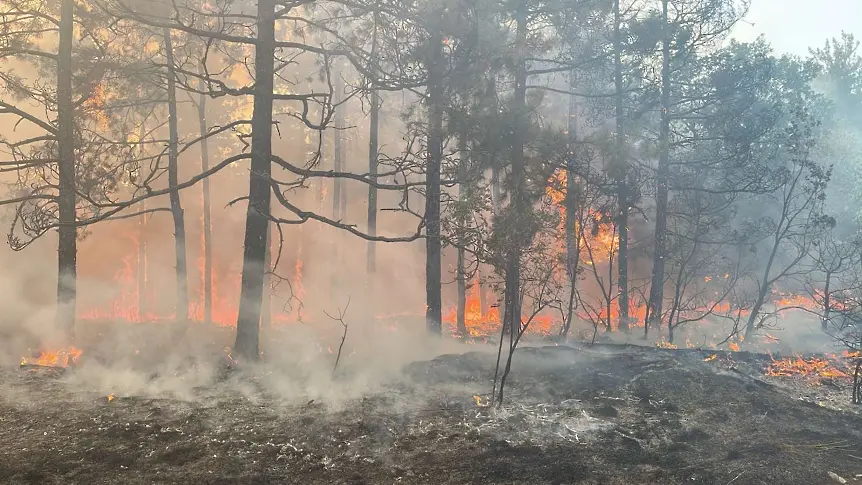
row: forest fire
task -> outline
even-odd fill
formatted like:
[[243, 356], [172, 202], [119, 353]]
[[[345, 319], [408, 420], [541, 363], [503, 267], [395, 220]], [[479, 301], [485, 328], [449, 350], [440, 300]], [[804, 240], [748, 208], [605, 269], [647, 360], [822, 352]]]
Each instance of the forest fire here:
[[[585, 214], [575, 214], [575, 227], [571, 229], [578, 238], [577, 248], [582, 264], [593, 265], [608, 261], [617, 250], [619, 246], [619, 238], [611, 220], [603, 213], [593, 208], [589, 208]], [[565, 195], [567, 187], [567, 172], [563, 168], [554, 173], [548, 183], [545, 193], [548, 198], [558, 208], [559, 218], [558, 233], [561, 237], [558, 247], [561, 254], [565, 251], [565, 235], [570, 230], [566, 226], [566, 216]], [[585, 225], [583, 230], [581, 224]]]
[[[576, 312], [580, 319], [587, 321], [598, 321], [610, 326], [611, 331], [619, 328], [620, 312], [618, 302], [612, 302], [609, 308], [606, 304], [600, 309], [594, 309], [584, 306]], [[629, 323], [631, 328], [643, 328], [646, 317], [646, 305], [642, 300], [634, 298], [629, 298]]]
[[843, 363], [835, 356], [825, 358], [817, 357], [805, 357], [798, 355], [793, 357], [781, 359], [773, 359], [766, 371], [765, 374], [771, 376], [794, 377], [802, 377], [816, 380], [836, 378], [839, 379], [849, 379], [851, 375], [837, 367]]
[[820, 306], [811, 298], [805, 295], [780, 292], [776, 290], [773, 294], [775, 298], [774, 303], [780, 308], [796, 308], [808, 310], [814, 310]]
[[[485, 338], [500, 332], [500, 316], [498, 307], [483, 308], [480, 285], [477, 278], [471, 286], [466, 298], [465, 311], [465, 324], [469, 338]], [[549, 315], [534, 315], [531, 320], [526, 316], [522, 316], [522, 324], [530, 323], [525, 332], [527, 334], [548, 336], [552, 334], [554, 327], [561, 322]], [[443, 323], [448, 327], [450, 335], [459, 336], [457, 325], [457, 308], [452, 308], [443, 315]]]
[[[127, 246], [130, 251], [121, 258], [121, 266], [111, 277], [115, 294], [109, 301], [87, 306], [79, 311], [78, 317], [83, 320], [104, 320], [137, 323], [169, 322], [175, 320], [176, 316], [174, 311], [158, 311], [153, 308], [158, 299], [149, 272], [153, 263], [148, 264], [146, 247], [141, 251], [141, 241], [139, 232], [125, 233], [125, 238], [132, 242]], [[239, 273], [225, 275], [224, 268], [218, 267], [219, 260], [213, 260], [217, 264], [212, 271], [212, 315], [210, 323], [218, 326], [231, 327], [236, 325], [238, 310], [237, 296], [240, 292], [241, 278]], [[204, 322], [204, 258], [200, 257], [195, 268], [199, 274], [200, 286], [190, 291], [191, 295], [189, 318], [196, 322]], [[299, 292], [298, 298], [304, 294], [302, 278], [302, 249], [300, 245], [296, 258], [291, 285], [292, 289]], [[273, 312], [270, 322], [282, 324], [299, 321], [300, 315], [296, 309], [297, 305], [293, 305], [290, 313], [285, 311]]]
[[[0, 366], [0, 420], [6, 427], [0, 473], [9, 483], [200, 483], [245, 482], [497, 483], [684, 483], [808, 485], [857, 477], [862, 454], [862, 415], [825, 410], [833, 395], [852, 388], [852, 405], [862, 405], [862, 355], [822, 353], [862, 347], [862, 222], [856, 202], [862, 179], [862, 52], [850, 32], [797, 56], [800, 42], [770, 44], [759, 0], [617, 2], [416, 2], [342, 1], [170, 2], [3, 0], [0, 42], [0, 181], [9, 255], [3, 255], [5, 303], [0, 325], [9, 365]], [[821, 9], [829, 16], [852, 17], [844, 6]]]
[[[492, 307], [487, 309], [483, 308], [483, 304], [480, 292], [481, 290], [478, 278], [472, 284], [467, 295], [465, 307], [465, 325], [468, 333], [467, 337], [478, 338], [486, 337], [495, 333], [499, 327], [500, 317], [498, 308]], [[450, 334], [454, 335], [458, 335], [457, 322], [457, 308], [452, 308], [443, 315], [443, 323], [449, 327]]]
[[77, 360], [84, 352], [76, 347], [71, 346], [63, 349], [48, 351], [42, 351], [37, 354], [35, 352], [32, 361], [25, 358], [21, 358], [20, 366], [35, 365], [49, 367], [60, 367], [64, 368], [75, 364]]

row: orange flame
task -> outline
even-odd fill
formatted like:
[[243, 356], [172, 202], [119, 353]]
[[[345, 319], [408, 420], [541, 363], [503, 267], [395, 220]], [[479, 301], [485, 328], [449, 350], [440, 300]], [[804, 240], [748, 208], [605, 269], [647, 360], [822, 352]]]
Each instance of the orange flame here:
[[843, 371], [838, 369], [832, 361], [824, 358], [814, 357], [806, 358], [797, 355], [793, 357], [772, 361], [766, 371], [766, 375], [775, 376], [783, 376], [787, 377], [800, 376], [816, 379], [823, 378], [849, 378], [848, 374]]
[[[53, 367], [67, 367], [71, 364], [74, 364], [83, 353], [80, 349], [70, 346], [69, 348], [50, 351], [41, 351], [35, 358], [35, 365]], [[24, 357], [21, 361], [21, 366], [29, 365], [29, 361]]]
[[[578, 242], [582, 263], [591, 265], [608, 261], [610, 255], [619, 248], [619, 236], [612, 230], [608, 229], [607, 225], [610, 221], [604, 220], [604, 215], [597, 210], [589, 209], [585, 218], [586, 222], [592, 222], [595, 226], [595, 232], [587, 228], [581, 232], [579, 222], [575, 221], [575, 228], [566, 228], [566, 212], [565, 201], [567, 185], [567, 171], [561, 168], [552, 175], [546, 189], [546, 196], [558, 208], [559, 216], [558, 234], [561, 236], [558, 250], [561, 255], [565, 250], [564, 246], [565, 236], [570, 230], [580, 234], [583, 239]], [[584, 250], [587, 244], [591, 251]], [[592, 252], [592, 258], [590, 258], [589, 252]]]
[[772, 291], [776, 298], [774, 301], [775, 304], [782, 307], [797, 307], [810, 310], [818, 308], [820, 306], [811, 298], [807, 296], [790, 293], [784, 293], [776, 291]]
[[[486, 337], [494, 333], [499, 329], [500, 319], [498, 308], [490, 308], [486, 311], [483, 311], [480, 293], [480, 286], [478, 278], [472, 284], [467, 297], [465, 307], [465, 324], [469, 338]], [[443, 321], [449, 328], [450, 333], [454, 335], [458, 335], [457, 322], [457, 308], [453, 307], [443, 315]]]

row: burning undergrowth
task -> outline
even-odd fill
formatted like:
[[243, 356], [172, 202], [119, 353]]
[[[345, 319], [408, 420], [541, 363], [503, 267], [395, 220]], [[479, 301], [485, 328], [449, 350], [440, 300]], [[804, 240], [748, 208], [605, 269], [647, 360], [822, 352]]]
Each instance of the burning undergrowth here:
[[488, 406], [495, 354], [480, 346], [458, 346], [441, 356], [403, 365], [409, 360], [371, 359], [372, 349], [350, 348], [341, 369], [333, 375], [329, 353], [315, 349], [304, 353], [282, 341], [266, 352], [270, 363], [253, 369], [225, 370], [221, 358], [223, 340], [211, 337], [202, 358], [185, 360], [141, 346], [122, 366], [104, 359], [105, 350], [84, 348], [77, 365], [62, 373], [6, 368], [0, 374], [4, 390], [0, 416], [7, 425], [0, 432], [6, 448], [0, 458], [0, 473], [15, 483], [85, 482], [166, 483], [553, 483], [565, 476], [567, 481], [586, 483], [674, 483], [797, 484], [826, 483], [828, 471], [848, 478], [862, 471], [854, 450], [862, 446], [861, 418], [798, 400], [797, 390], [821, 394], [830, 387], [803, 377], [771, 375], [769, 369], [784, 357], [738, 352], [697, 351], [609, 345], [588, 347], [526, 347], [517, 351], [503, 407]]
[[820, 382], [826, 379], [838, 379], [849, 383], [852, 379], [856, 360], [859, 358], [859, 352], [845, 352], [841, 354], [827, 354], [823, 356], [810, 356], [796, 355], [790, 358], [778, 359], [773, 359], [766, 372], [769, 376], [800, 377]]
[[65, 368], [76, 363], [77, 359], [82, 355], [83, 351], [73, 346], [56, 350], [29, 351], [30, 357], [22, 357], [20, 365], [23, 367], [31, 365], [51, 367]]

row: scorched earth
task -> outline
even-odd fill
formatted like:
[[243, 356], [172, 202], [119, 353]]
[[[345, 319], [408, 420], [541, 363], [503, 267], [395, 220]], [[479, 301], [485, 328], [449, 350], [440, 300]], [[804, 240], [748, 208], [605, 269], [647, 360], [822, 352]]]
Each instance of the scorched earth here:
[[[148, 375], [155, 392], [114, 394], [94, 385], [86, 364], [63, 371], [38, 367], [4, 368], [2, 377], [0, 478], [8, 484], [269, 484], [507, 483], [804, 485], [853, 482], [862, 474], [862, 421], [851, 408], [845, 382], [838, 380], [814, 383], [801, 377], [764, 375], [770, 363], [768, 357], [745, 353], [713, 354], [708, 352], [607, 345], [591, 347], [526, 347], [517, 351], [503, 408], [486, 406], [496, 356], [483, 346], [407, 365], [385, 383], [367, 384], [361, 392], [340, 399], [337, 392], [289, 396], [271, 369], [207, 372], [197, 362], [188, 371], [208, 375], [182, 388], [183, 376]], [[349, 369], [327, 384], [332, 389], [357, 385]]]

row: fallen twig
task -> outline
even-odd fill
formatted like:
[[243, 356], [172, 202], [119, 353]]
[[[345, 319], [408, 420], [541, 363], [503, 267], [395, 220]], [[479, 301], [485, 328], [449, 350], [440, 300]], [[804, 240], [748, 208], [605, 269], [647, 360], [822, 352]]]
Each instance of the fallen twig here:
[[731, 484], [741, 477], [746, 471], [744, 470], [726, 484], [729, 485]]
[[617, 429], [614, 429], [614, 432], [620, 436], [624, 438], [632, 441], [636, 443], [643, 449], [645, 449], [645, 448], [641, 440], [635, 437], [622, 432]]
[[332, 373], [334, 375], [337, 370], [340, 360], [348, 329], [348, 324], [343, 320], [351, 300], [349, 296], [347, 302], [343, 310], [339, 308], [337, 317], [332, 316], [324, 310], [324, 312], [329, 318], [339, 322], [343, 328], [343, 334], [338, 349], [337, 354]]

